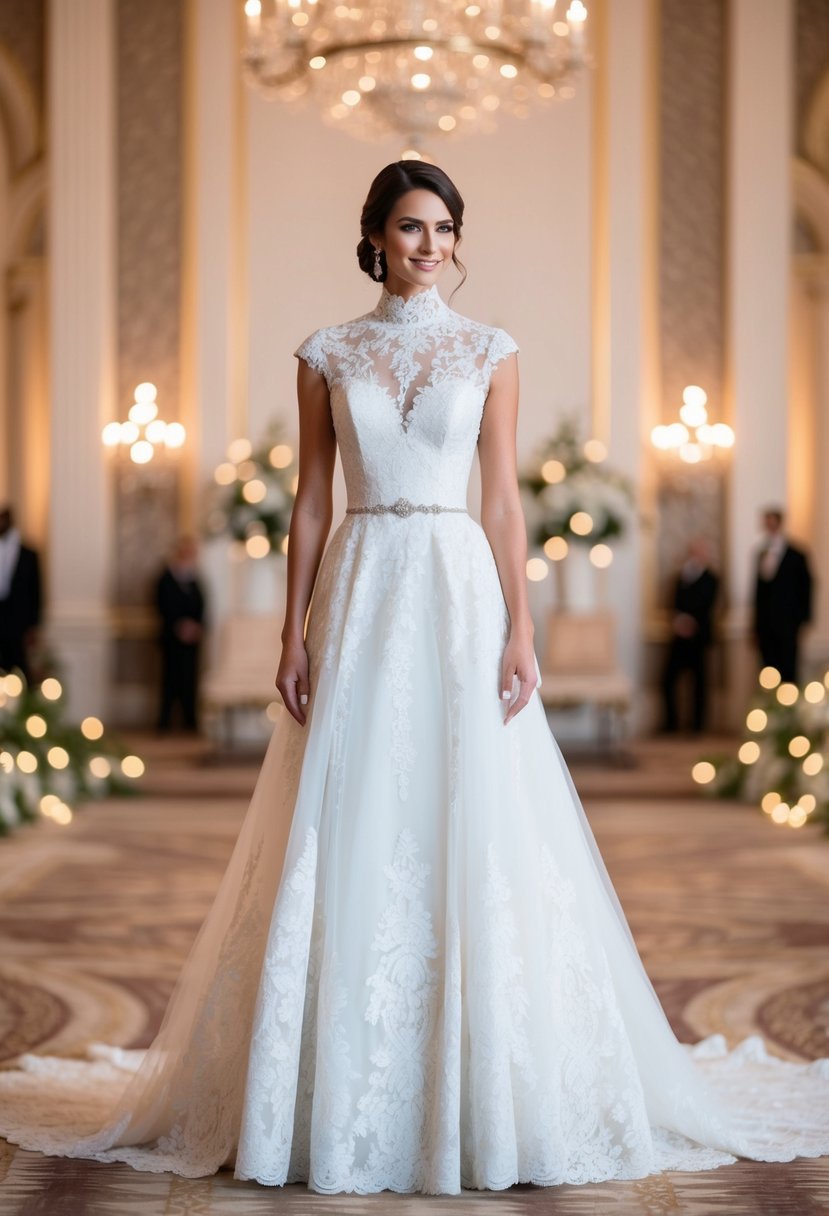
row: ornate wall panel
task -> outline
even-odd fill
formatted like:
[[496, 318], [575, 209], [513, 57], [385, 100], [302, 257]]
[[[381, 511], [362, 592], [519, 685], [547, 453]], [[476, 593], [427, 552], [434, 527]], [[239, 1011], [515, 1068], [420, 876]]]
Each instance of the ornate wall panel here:
[[44, 56], [45, 52], [44, 31], [44, 18], [45, 0], [0, 0], [0, 41], [15, 57], [25, 73], [33, 94], [37, 101], [42, 116], [44, 107]]
[[795, 47], [796, 117], [798, 137], [798, 147], [802, 152], [802, 134], [807, 112], [815, 89], [824, 73], [829, 69], [829, 0], [796, 0]]
[[[725, 304], [723, 270], [724, 236], [724, 153], [726, 0], [700, 0], [691, 6], [684, 0], [661, 0], [660, 43], [660, 330], [662, 389], [661, 409], [664, 421], [675, 421], [683, 388], [690, 383], [701, 384], [707, 392], [713, 417], [722, 420]], [[688, 470], [679, 480], [665, 479], [660, 487], [657, 538], [657, 568], [662, 598], [691, 535], [706, 534], [718, 548], [721, 528], [720, 480]]]
[[[118, 402], [114, 404], [114, 416], [125, 417], [136, 383], [150, 379], [157, 385], [160, 415], [168, 421], [178, 417], [182, 194], [182, 94], [183, 6], [180, 0], [118, 0], [118, 247], [119, 269], [118, 304]], [[147, 606], [158, 565], [177, 530], [176, 476], [142, 476], [142, 470], [134, 469], [118, 479], [116, 602], [119, 606]]]

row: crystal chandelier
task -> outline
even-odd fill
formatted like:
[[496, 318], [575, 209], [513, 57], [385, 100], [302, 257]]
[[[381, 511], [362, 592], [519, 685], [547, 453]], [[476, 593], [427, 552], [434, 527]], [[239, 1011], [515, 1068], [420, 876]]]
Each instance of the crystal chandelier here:
[[317, 100], [327, 121], [365, 139], [396, 133], [408, 138], [415, 149], [423, 140], [439, 134], [461, 134], [493, 130], [498, 114], [526, 115], [534, 101], [573, 96], [573, 79], [585, 61], [585, 25], [588, 12], [582, 0], [553, 0], [342, 0], [245, 0], [246, 44], [243, 56], [248, 78], [263, 94], [292, 102], [308, 94]]
[[704, 389], [696, 385], [688, 385], [683, 391], [683, 404], [679, 411], [679, 421], [666, 425], [658, 425], [651, 430], [651, 443], [660, 452], [675, 452], [682, 461], [688, 464], [696, 464], [711, 459], [717, 452], [732, 448], [735, 443], [735, 433], [731, 427], [722, 422], [710, 423], [708, 417], [708, 397]]

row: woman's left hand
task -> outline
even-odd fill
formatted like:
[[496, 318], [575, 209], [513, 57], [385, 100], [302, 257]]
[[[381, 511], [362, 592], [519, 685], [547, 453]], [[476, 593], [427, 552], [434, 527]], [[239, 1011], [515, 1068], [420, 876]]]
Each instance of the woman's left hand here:
[[513, 679], [516, 674], [520, 682], [519, 692], [514, 702], [508, 706], [504, 721], [505, 725], [528, 704], [530, 698], [537, 685], [537, 676], [534, 650], [531, 636], [511, 634], [505, 649], [502, 662], [501, 695], [504, 705], [508, 704], [512, 696]]

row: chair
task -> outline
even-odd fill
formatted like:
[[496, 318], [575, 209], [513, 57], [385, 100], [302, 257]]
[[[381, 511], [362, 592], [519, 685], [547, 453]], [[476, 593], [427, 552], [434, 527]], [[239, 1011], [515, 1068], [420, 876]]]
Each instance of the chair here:
[[223, 723], [227, 747], [233, 747], [235, 716], [240, 710], [266, 710], [274, 703], [281, 704], [281, 698], [273, 682], [281, 650], [280, 621], [274, 617], [259, 615], [240, 614], [229, 616], [221, 626], [217, 664], [207, 673], [202, 686], [202, 699], [205, 710], [217, 714]]
[[590, 705], [597, 708], [597, 743], [612, 745], [622, 737], [625, 718], [632, 700], [632, 685], [628, 675], [617, 665], [615, 639], [615, 620], [612, 613], [605, 611], [570, 613], [553, 610], [548, 617], [543, 662], [541, 666], [542, 684], [539, 693], [543, 704], [550, 709], [564, 709]]

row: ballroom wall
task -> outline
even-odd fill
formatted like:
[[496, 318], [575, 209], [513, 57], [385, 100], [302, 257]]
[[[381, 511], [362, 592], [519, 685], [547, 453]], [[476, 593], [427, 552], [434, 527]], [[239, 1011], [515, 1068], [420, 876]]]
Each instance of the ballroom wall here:
[[[293, 110], [252, 93], [240, 79], [241, 6], [230, 0], [73, 0], [73, 5], [0, 2], [0, 221], [18, 244], [0, 243], [8, 294], [0, 321], [0, 492], [12, 495], [26, 532], [44, 549], [50, 592], [50, 627], [78, 708], [140, 723], [151, 715], [154, 652], [149, 590], [158, 562], [178, 530], [203, 525], [203, 491], [232, 437], [259, 434], [275, 416], [296, 432], [292, 349], [311, 329], [368, 310], [377, 291], [356, 266], [357, 217], [370, 176], [400, 152], [396, 140], [365, 144], [331, 131], [310, 108]], [[829, 504], [820, 471], [829, 459], [826, 275], [829, 173], [826, 6], [817, 0], [596, 0], [590, 5], [595, 64], [572, 100], [501, 125], [497, 134], [447, 142], [435, 156], [459, 183], [468, 203], [462, 256], [471, 273], [453, 302], [460, 311], [509, 329], [521, 347], [522, 395], [518, 450], [522, 461], [568, 412], [609, 443], [611, 461], [637, 483], [641, 526], [619, 549], [605, 588], [619, 612], [620, 661], [638, 682], [652, 688], [665, 642], [665, 585], [690, 535], [703, 530], [715, 542], [726, 578], [724, 646], [718, 655], [719, 719], [725, 723], [739, 711], [751, 673], [746, 634], [749, 571], [758, 507], [771, 498], [788, 504], [793, 530], [829, 568]], [[655, 459], [647, 438], [651, 425], [674, 418], [684, 384], [704, 383], [715, 416], [736, 425], [737, 447], [724, 473], [681, 479]], [[135, 382], [157, 382], [162, 415], [187, 423], [189, 439], [178, 463], [154, 477], [108, 462], [98, 440], [102, 422], [125, 415]], [[213, 604], [214, 641], [225, 613], [245, 605], [266, 611], [277, 592], [271, 562], [234, 564], [223, 543], [210, 542], [204, 555]], [[810, 645], [815, 662], [829, 656], [829, 596], [822, 596]], [[532, 587], [540, 648], [553, 579]], [[638, 725], [647, 726], [654, 707], [646, 695], [637, 700]], [[338, 473], [336, 508], [345, 506]]]

